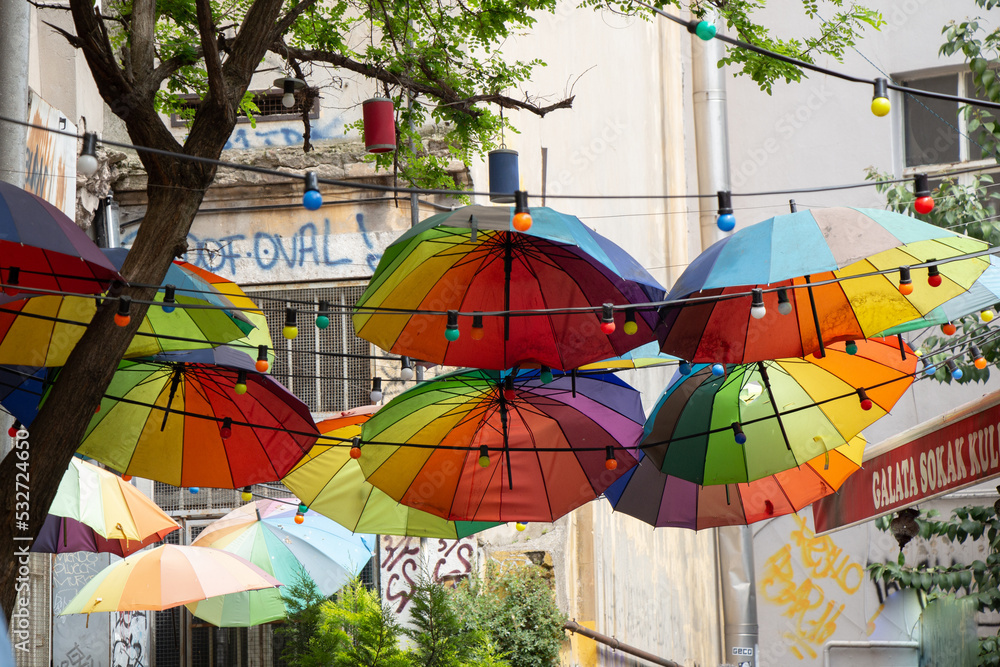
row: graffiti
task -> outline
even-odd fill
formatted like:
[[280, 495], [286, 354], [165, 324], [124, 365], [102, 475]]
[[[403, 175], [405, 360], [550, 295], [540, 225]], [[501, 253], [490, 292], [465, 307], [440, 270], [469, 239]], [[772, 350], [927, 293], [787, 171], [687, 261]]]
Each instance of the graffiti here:
[[[110, 619], [108, 614], [94, 614], [89, 616], [72, 614], [52, 617], [51, 644], [52, 664], [61, 667], [89, 667], [108, 664], [106, 658], [95, 661], [91, 656], [109, 656], [109, 629]], [[52, 570], [52, 609], [55, 614], [61, 612], [78, 591], [110, 562], [110, 555], [84, 552], [57, 554]]]
[[58, 667], [94, 667], [95, 664], [93, 656], [87, 654], [75, 643], [73, 647], [66, 654], [65, 659], [58, 663]]
[[381, 546], [384, 556], [380, 567], [385, 585], [384, 597], [391, 604], [395, 604], [395, 614], [401, 614], [406, 609], [416, 583], [412, 577], [419, 569], [420, 541], [416, 538], [383, 535], [381, 539]]
[[475, 540], [464, 538], [460, 540], [453, 540], [439, 539], [435, 555], [437, 559], [433, 571], [433, 577], [435, 581], [449, 580], [453, 581], [471, 574], [472, 570], [472, 562], [475, 552]]
[[[287, 121], [280, 126], [273, 123], [259, 121], [256, 127], [241, 126], [234, 131], [226, 145], [224, 150], [237, 149], [247, 149], [277, 146], [293, 146], [302, 144], [304, 140], [301, 121]], [[313, 122], [311, 129], [311, 142], [326, 140], [343, 137], [343, 132], [344, 123], [342, 118], [338, 116], [319, 123]]]
[[829, 536], [817, 538], [812, 530], [806, 525], [806, 521], [797, 515], [792, 515], [798, 527], [790, 534], [794, 544], [799, 547], [802, 565], [808, 570], [811, 577], [818, 579], [832, 579], [847, 594], [852, 595], [859, 589], [864, 579], [864, 568], [859, 564], [851, 561], [850, 557], [839, 548]]
[[45, 128], [64, 131], [75, 134], [77, 128], [68, 122], [65, 116], [36, 95], [32, 95], [29, 114], [33, 126], [27, 131], [25, 189], [51, 203], [69, 216], [74, 218], [76, 209], [75, 170], [76, 141], [74, 137], [49, 131]]
[[145, 611], [115, 612], [112, 630], [112, 667], [145, 667], [143, 649], [146, 641], [148, 624], [148, 618]]

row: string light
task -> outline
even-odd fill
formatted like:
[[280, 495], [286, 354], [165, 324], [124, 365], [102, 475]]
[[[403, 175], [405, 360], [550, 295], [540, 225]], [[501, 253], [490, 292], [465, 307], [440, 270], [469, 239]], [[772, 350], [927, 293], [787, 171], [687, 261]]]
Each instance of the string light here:
[[736, 443], [742, 445], [747, 442], [747, 438], [743, 430], [742, 425], [738, 422], [733, 422], [731, 425], [734, 435], [734, 439]]
[[83, 137], [83, 143], [82, 150], [77, 163], [77, 172], [89, 178], [95, 174], [98, 168], [98, 161], [96, 155], [96, 146], [97, 138], [96, 133], [90, 132], [86, 132]]
[[678, 371], [682, 376], [686, 376], [690, 375], [692, 371], [692, 367], [690, 363], [685, 361], [681, 361], [678, 366]]
[[305, 504], [300, 502], [297, 509], [298, 512], [304, 514], [308, 511], [308, 506]]
[[504, 378], [502, 393], [503, 398], [508, 401], [516, 400], [517, 394], [514, 386], [513, 377], [508, 375], [508, 376]]
[[927, 283], [932, 287], [939, 287], [942, 283], [942, 278], [940, 274], [939, 267], [935, 264], [928, 267]]
[[527, 192], [522, 190], [517, 190], [515, 193], [515, 212], [513, 216], [512, 223], [513, 228], [519, 232], [527, 232], [532, 226], [533, 220], [528, 208], [527, 199]]
[[490, 465], [490, 459], [488, 449], [486, 445], [481, 445], [479, 449], [479, 456], [478, 463], [480, 467], [485, 468]]
[[980, 317], [983, 322], [988, 323], [994, 319], [995, 315], [994, 311], [992, 309], [988, 309], [980, 312]]
[[122, 327], [128, 326], [130, 322], [130, 315], [131, 297], [124, 295], [119, 298], [119, 301], [117, 311], [114, 317], [114, 322], [117, 326]]
[[247, 370], [240, 369], [237, 374], [237, 378], [234, 390], [237, 395], [241, 395], [246, 394], [248, 389], [247, 384]]
[[623, 326], [623, 330], [626, 335], [635, 335], [638, 331], [638, 326], [635, 317], [635, 308], [627, 308], [625, 311], [625, 322]]
[[962, 369], [958, 367], [954, 359], [949, 359], [946, 361], [946, 365], [951, 375], [952, 379], [957, 380], [961, 379], [964, 375]]
[[15, 420], [12, 426], [8, 428], [8, 435], [12, 438], [16, 438], [18, 430], [20, 430], [21, 425], [19, 421]]
[[909, 266], [901, 266], [899, 269], [899, 284], [898, 288], [900, 293], [905, 296], [910, 295], [913, 291], [913, 287]]
[[300, 512], [296, 512], [295, 516], [294, 517], [294, 522], [300, 525], [305, 522], [304, 521], [304, 514]]
[[241, 497], [242, 502], [250, 502], [253, 497], [252, 493], [251, 486], [246, 486], [242, 488]]
[[258, 354], [255, 366], [256, 370], [261, 373], [265, 373], [269, 370], [268, 353], [268, 345], [258, 345]]
[[957, 332], [957, 328], [955, 324], [951, 322], [948, 322], [941, 325], [941, 330], [945, 335], [949, 336], [953, 335]]
[[732, 203], [732, 195], [730, 191], [717, 191], [718, 205], [718, 216], [716, 221], [719, 229], [724, 232], [731, 232], [735, 227], [735, 218]]
[[382, 388], [382, 381], [380, 377], [372, 377], [372, 389], [370, 393], [370, 399], [373, 404], [377, 404], [383, 399]]
[[285, 308], [285, 322], [282, 330], [282, 334], [285, 339], [291, 340], [297, 337], [298, 333], [297, 322], [297, 311], [293, 308]]
[[687, 25], [688, 31], [704, 41], [709, 41], [717, 35], [717, 28], [714, 24], [704, 20], [692, 19]]
[[318, 312], [315, 323], [316, 327], [321, 330], [328, 328], [330, 321], [328, 314], [330, 310], [330, 302], [322, 300], [318, 302]]
[[200, 487], [194, 486], [192, 486], [188, 488], [190, 494], [198, 494], [200, 491]]
[[526, 523], [522, 522], [516, 522], [515, 524], [515, 528], [518, 532], [522, 532], [526, 529], [527, 525]]
[[921, 214], [928, 214], [934, 207], [935, 203], [930, 191], [928, 178], [927, 174], [916, 174], [914, 177], [914, 194], [916, 198], [913, 205], [916, 213]]
[[973, 360], [973, 364], [976, 368], [981, 370], [985, 368], [988, 363], [978, 346], [973, 343], [970, 348], [970, 354]]
[[613, 304], [607, 303], [602, 305], [602, 314], [600, 327], [602, 332], [607, 335], [613, 334], [616, 328], [614, 320], [614, 315]]
[[725, 375], [725, 366], [720, 363], [714, 363], [711, 367], [711, 371], [714, 376], [720, 377]]
[[852, 356], [856, 354], [858, 350], [857, 343], [853, 340], [849, 340], [845, 345], [845, 350], [847, 354]]
[[874, 82], [874, 90], [871, 105], [871, 112], [878, 117], [883, 117], [889, 114], [891, 109], [891, 105], [887, 95], [887, 80], [884, 78], [876, 78]]
[[482, 340], [484, 336], [483, 321], [483, 316], [480, 314], [474, 314], [473, 317], [472, 326], [470, 335], [471, 339], [477, 341]]
[[318, 186], [318, 178], [316, 173], [310, 171], [305, 175], [304, 189], [302, 201], [303, 206], [308, 210], [318, 210], [322, 205], [323, 199]]
[[547, 384], [552, 382], [554, 378], [551, 368], [547, 366], [542, 365], [540, 369], [540, 379], [543, 384]]
[[752, 299], [750, 311], [750, 315], [755, 319], [762, 319], [766, 314], [766, 308], [763, 299], [763, 290], [760, 288], [753, 288], [751, 291]]
[[410, 358], [406, 356], [401, 356], [401, 364], [400, 379], [403, 381], [409, 381], [413, 379], [414, 375], [414, 370]]
[[606, 455], [605, 466], [607, 470], [613, 471], [618, 468], [618, 463], [615, 457], [614, 447], [610, 445], [606, 447]]
[[458, 341], [460, 334], [458, 323], [458, 311], [454, 310], [449, 310], [447, 313], [447, 318], [446, 327], [444, 335], [447, 340], [451, 342]]
[[870, 411], [873, 406], [873, 402], [868, 396], [864, 388], [857, 388], [857, 393], [861, 409], [865, 411]]
[[130, 482], [133, 478], [132, 475], [125, 474], [121, 474], [121, 479], [126, 482]]
[[361, 445], [361, 441], [360, 437], [356, 436], [352, 440], [352, 444], [349, 453], [351, 458], [356, 460], [360, 459], [362, 453], [360, 445]]
[[175, 296], [176, 286], [169, 284], [164, 287], [164, 293], [162, 311], [169, 314], [175, 311], [175, 302], [176, 304]]
[[220, 429], [220, 437], [224, 440], [231, 438], [232, 434], [232, 419], [229, 417], [225, 417], [223, 421], [222, 425]]

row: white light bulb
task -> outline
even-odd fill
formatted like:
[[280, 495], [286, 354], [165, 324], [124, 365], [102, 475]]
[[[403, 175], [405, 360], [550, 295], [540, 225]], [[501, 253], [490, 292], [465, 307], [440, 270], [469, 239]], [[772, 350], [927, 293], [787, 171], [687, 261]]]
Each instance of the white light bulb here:
[[409, 381], [413, 379], [414, 375], [414, 371], [412, 367], [402, 367], [400, 374], [400, 379], [403, 381]]
[[371, 403], [378, 403], [382, 400], [383, 396], [381, 391], [377, 390], [373, 390], [370, 395]]
[[292, 108], [295, 104], [295, 98], [293, 92], [288, 92], [283, 95], [282, 100], [282, 105], [287, 108]]
[[757, 306], [752, 306], [750, 310], [751, 316], [756, 319], [762, 319], [766, 314], [766, 308], [762, 305]]
[[96, 157], [92, 155], [82, 154], [78, 157], [77, 167], [77, 171], [88, 178], [94, 174], [98, 168], [98, 162]]
[[778, 310], [781, 315], [789, 315], [792, 311], [792, 304], [788, 301], [783, 302], [779, 302]]

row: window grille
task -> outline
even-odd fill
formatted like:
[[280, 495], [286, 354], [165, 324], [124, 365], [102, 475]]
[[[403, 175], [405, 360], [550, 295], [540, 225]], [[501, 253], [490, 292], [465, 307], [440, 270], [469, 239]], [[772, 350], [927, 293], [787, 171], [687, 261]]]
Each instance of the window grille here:
[[[341, 354], [372, 355], [372, 345], [355, 335], [350, 315], [331, 313], [329, 326], [321, 331], [314, 323], [317, 306], [305, 306], [300, 303], [326, 301], [336, 308], [351, 308], [364, 291], [364, 285], [341, 285], [319, 288], [272, 290], [244, 290], [265, 312], [275, 347], [275, 364], [270, 373], [315, 412], [341, 411], [370, 403], [371, 363], [370, 359], [331, 356]], [[285, 307], [300, 309], [297, 320], [298, 335], [291, 341], [280, 336], [285, 320]]]
[[[287, 108], [282, 105], [283, 91], [259, 91], [254, 94], [254, 102], [260, 111], [254, 114], [255, 121], [288, 121], [301, 120], [303, 104], [306, 100], [305, 96], [297, 95], [294, 107]], [[181, 108], [195, 112], [200, 104], [200, 99], [195, 95], [182, 96]], [[171, 127], [187, 127], [188, 121], [178, 113], [171, 113]], [[319, 117], [319, 109], [318, 98], [313, 98], [308, 117], [314, 119]], [[237, 109], [237, 123], [250, 123], [247, 114], [241, 109]]]
[[[152, 635], [151, 639], [156, 667], [181, 667], [181, 628], [180, 624], [181, 608], [173, 608], [162, 611], [151, 611], [150, 626], [152, 630]], [[173, 531], [166, 536], [163, 541], [164, 544], [181, 544], [181, 531]]]

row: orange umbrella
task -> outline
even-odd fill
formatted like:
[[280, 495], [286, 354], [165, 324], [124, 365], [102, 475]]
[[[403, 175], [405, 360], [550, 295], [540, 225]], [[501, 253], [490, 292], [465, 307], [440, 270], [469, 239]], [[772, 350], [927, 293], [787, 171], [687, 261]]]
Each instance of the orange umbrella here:
[[138, 553], [108, 566], [92, 578], [67, 605], [60, 614], [139, 610], [162, 610], [220, 595], [280, 586], [280, 582], [242, 557], [217, 549], [189, 546], [165, 545]]

